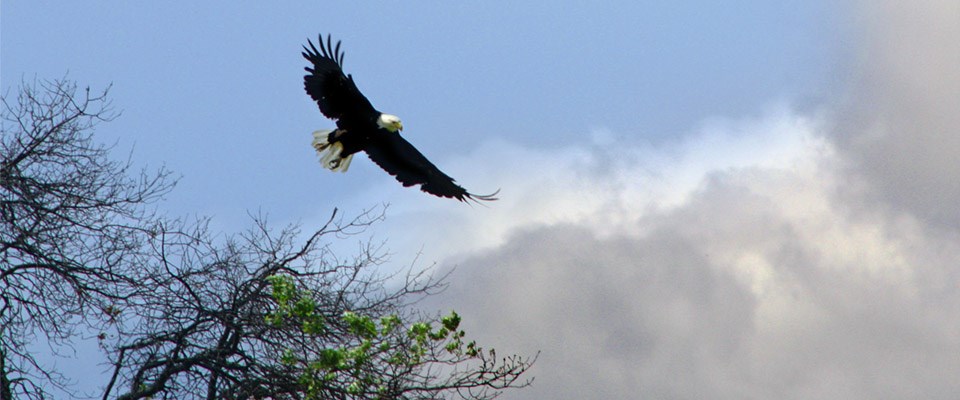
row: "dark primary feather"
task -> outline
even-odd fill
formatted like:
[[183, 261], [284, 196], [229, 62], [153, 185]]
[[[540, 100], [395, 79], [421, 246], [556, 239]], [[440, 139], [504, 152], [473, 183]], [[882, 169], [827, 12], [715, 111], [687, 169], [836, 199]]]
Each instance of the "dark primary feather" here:
[[489, 201], [496, 200], [496, 192], [489, 195], [477, 195], [469, 193], [462, 187], [456, 184], [454, 179], [442, 172], [411, 144], [404, 139], [398, 134], [381, 130], [379, 134], [374, 137], [365, 149], [370, 159], [387, 172], [395, 177], [405, 187], [421, 184], [421, 190], [440, 197], [453, 198], [463, 201], [470, 200], [482, 200]]
[[309, 74], [304, 76], [304, 86], [307, 93], [317, 102], [322, 113], [327, 117], [335, 120], [369, 118], [378, 114], [369, 101], [359, 90], [350, 75], [345, 75], [342, 69], [344, 53], [340, 51], [340, 41], [336, 41], [335, 48], [329, 35], [325, 44], [321, 35], [318, 40], [319, 50], [312, 42], [308, 40], [309, 47], [303, 46], [302, 56], [312, 63], [312, 67], [304, 67]]

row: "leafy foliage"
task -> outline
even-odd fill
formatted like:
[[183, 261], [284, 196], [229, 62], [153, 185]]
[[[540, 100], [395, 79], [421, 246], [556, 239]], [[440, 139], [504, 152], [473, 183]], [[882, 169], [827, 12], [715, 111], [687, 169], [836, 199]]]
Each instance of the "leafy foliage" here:
[[[460, 328], [461, 317], [455, 312], [436, 320], [419, 320], [407, 323], [396, 313], [375, 317], [345, 310], [336, 322], [344, 326], [348, 340], [337, 346], [319, 348], [314, 354], [301, 354], [291, 349], [284, 350], [281, 360], [286, 365], [295, 367], [300, 375], [299, 382], [306, 386], [306, 399], [322, 399], [339, 394], [351, 398], [418, 398], [429, 394], [462, 387], [465, 381], [462, 376], [451, 382], [461, 382], [448, 387], [440, 386], [424, 391], [430, 383], [413, 377], [424, 377], [418, 371], [429, 369], [432, 364], [453, 365], [475, 360], [500, 381], [487, 381], [487, 387], [508, 387], [527, 365], [522, 363], [504, 363], [496, 369], [487, 358], [495, 358], [495, 350], [490, 350], [485, 356], [475, 342], [464, 343], [465, 331]], [[286, 320], [299, 322], [304, 332], [320, 343], [325, 343], [322, 326], [325, 317], [317, 309], [308, 290], [298, 288], [291, 276], [275, 275], [268, 278], [272, 285], [276, 309], [265, 317], [274, 325]], [[468, 396], [474, 398], [487, 398], [487, 391], [475, 391]], [[405, 371], [399, 375], [393, 371]]]

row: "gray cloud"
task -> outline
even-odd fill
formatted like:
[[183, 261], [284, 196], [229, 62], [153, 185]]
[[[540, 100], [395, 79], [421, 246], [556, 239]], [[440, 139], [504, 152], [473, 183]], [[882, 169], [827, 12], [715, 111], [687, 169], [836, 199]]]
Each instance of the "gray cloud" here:
[[[802, 191], [816, 190], [813, 176], [799, 177], [783, 172], [738, 171], [715, 176], [686, 206], [646, 217], [637, 223], [636, 235], [598, 236], [595, 231], [567, 224], [519, 231], [497, 250], [470, 258], [460, 265], [453, 286], [439, 303], [456, 309], [466, 316], [468, 333], [478, 335], [482, 342], [501, 344], [501, 352], [542, 349], [535, 387], [510, 394], [507, 398], [605, 399], [610, 398], [810, 399], [949, 398], [959, 391], [960, 360], [955, 357], [960, 348], [957, 288], [938, 279], [952, 274], [960, 249], [954, 242], [930, 237], [912, 222], [898, 223], [883, 219], [864, 221], [836, 214], [843, 210], [790, 202], [790, 187], [799, 185]], [[831, 242], [834, 236], [847, 238], [847, 242]]]
[[901, 0], [861, 1], [858, 8], [863, 37], [853, 76], [852, 91], [847, 105], [841, 108], [834, 137], [839, 146], [855, 163], [853, 172], [865, 178], [876, 200], [922, 217], [932, 222], [955, 226], [960, 222], [960, 163], [960, 65], [960, 4], [951, 0], [905, 1]]
[[512, 350], [543, 349], [536, 388], [516, 394], [518, 398], [630, 398], [630, 394], [645, 394], [664, 399], [682, 394], [703, 397], [712, 392], [733, 390], [713, 365], [727, 363], [748, 334], [754, 308], [749, 293], [728, 274], [711, 270], [709, 260], [690, 239], [665, 233], [640, 242], [616, 238], [597, 240], [591, 232], [569, 226], [558, 226], [524, 233], [494, 254], [474, 259], [464, 265], [465, 274], [451, 291], [459, 294], [454, 302], [478, 327], [487, 343], [503, 343]]

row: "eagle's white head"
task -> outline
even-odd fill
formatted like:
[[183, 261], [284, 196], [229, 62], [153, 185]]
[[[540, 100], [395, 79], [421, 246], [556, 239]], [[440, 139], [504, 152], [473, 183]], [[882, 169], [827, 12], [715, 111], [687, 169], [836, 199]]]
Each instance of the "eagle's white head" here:
[[377, 125], [382, 128], [395, 133], [399, 131], [402, 131], [403, 127], [401, 120], [397, 116], [389, 114], [381, 113], [377, 121]]

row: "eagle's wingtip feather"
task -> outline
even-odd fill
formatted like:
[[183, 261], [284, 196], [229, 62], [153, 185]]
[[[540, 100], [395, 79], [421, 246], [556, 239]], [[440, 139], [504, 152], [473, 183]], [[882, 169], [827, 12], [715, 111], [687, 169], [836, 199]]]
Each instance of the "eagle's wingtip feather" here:
[[498, 189], [494, 192], [486, 195], [480, 195], [469, 193], [464, 194], [464, 200], [471, 200], [476, 203], [480, 204], [480, 201], [495, 201], [500, 199], [496, 196], [500, 193], [500, 189]]

